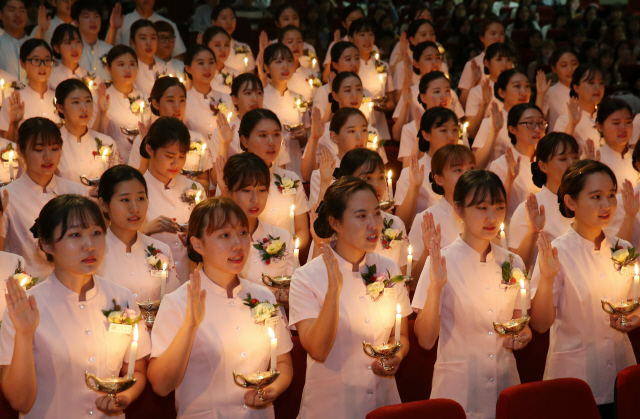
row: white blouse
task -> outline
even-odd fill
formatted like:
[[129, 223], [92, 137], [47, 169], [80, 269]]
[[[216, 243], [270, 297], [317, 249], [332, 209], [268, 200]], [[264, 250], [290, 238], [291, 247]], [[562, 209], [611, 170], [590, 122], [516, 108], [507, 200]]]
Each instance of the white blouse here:
[[423, 216], [427, 213], [432, 214], [436, 226], [440, 225], [441, 231], [440, 247], [444, 248], [452, 244], [460, 235], [463, 232], [464, 224], [460, 218], [455, 214], [453, 206], [443, 197], [440, 201], [426, 210], [419, 213], [414, 218], [409, 236], [409, 241], [412, 247], [412, 252], [414, 260], [420, 259], [425, 250], [425, 245], [422, 236], [422, 230]]
[[[363, 417], [369, 412], [379, 407], [401, 403], [394, 378], [382, 378], [371, 372], [371, 365], [374, 360], [363, 353], [363, 341], [378, 345], [388, 341], [395, 322], [396, 305], [400, 304], [401, 314], [404, 318], [412, 312], [406, 287], [402, 284], [395, 285], [392, 292], [385, 292], [375, 303], [368, 293], [360, 273], [366, 272], [367, 266], [375, 266], [378, 273], [388, 272], [392, 276], [400, 274], [399, 268], [393, 260], [375, 253], [367, 253], [359, 266], [358, 272], [352, 272], [353, 265], [334, 252], [343, 280], [343, 286], [339, 298], [339, 315], [336, 338], [325, 362], [317, 362], [308, 355], [305, 387], [299, 415], [299, 419], [335, 417], [353, 418]], [[324, 259], [319, 256], [294, 272], [290, 292], [290, 323], [294, 325], [302, 320], [318, 318], [328, 288], [328, 275]]]
[[[393, 83], [392, 77], [390, 76], [388, 63], [381, 61], [377, 61], [382, 65], [386, 66], [386, 73], [379, 73], [376, 68], [376, 61], [372, 54], [368, 63], [360, 59], [361, 64], [359, 72], [363, 87], [375, 97], [386, 95], [395, 90]], [[382, 139], [388, 139], [390, 136], [385, 114], [374, 109], [375, 121], [375, 125], [382, 135]], [[380, 74], [383, 74], [383, 83], [380, 82]]]
[[302, 65], [300, 65], [295, 71], [292, 77], [287, 83], [287, 88], [291, 91], [298, 92], [302, 98], [303, 101], [308, 101], [313, 99], [313, 90], [308, 80], [312, 76], [316, 77], [314, 71]]
[[605, 143], [599, 148], [600, 154], [600, 161], [610, 167], [614, 173], [616, 177], [618, 189], [620, 192], [625, 179], [628, 179], [634, 187], [638, 184], [639, 173], [634, 168], [632, 162], [632, 156], [633, 150], [629, 149], [622, 155], [614, 150]]
[[[420, 93], [419, 88], [419, 84], [414, 84], [411, 88], [411, 95], [412, 99], [411, 110], [408, 116], [408, 122], [414, 121], [414, 114], [420, 115], [420, 117], [424, 114], [425, 110], [422, 104], [418, 101]], [[452, 99], [450, 108], [456, 115], [460, 119], [465, 116], [465, 112], [454, 89], [452, 89], [451, 92]], [[395, 109], [392, 118], [394, 119], [398, 119], [402, 108], [404, 105], [404, 98], [401, 96]]]
[[48, 82], [49, 89], [54, 92], [60, 83], [68, 79], [77, 79], [84, 82], [85, 78], [89, 78], [86, 80], [92, 80], [93, 82], [91, 90], [92, 94], [96, 91], [102, 80], [100, 76], [94, 72], [91, 72], [85, 69], [81, 66], [79, 66], [73, 71], [60, 62], [57, 66], [53, 67]]
[[[327, 84], [325, 84], [317, 89], [314, 98], [313, 106], [318, 108], [320, 110], [323, 117], [329, 109], [330, 105], [329, 98], [330, 86]], [[369, 106], [369, 100], [365, 101], [364, 99], [370, 99], [372, 97], [371, 93], [367, 90], [363, 88], [363, 102], [359, 108], [367, 118], [372, 120], [369, 122], [375, 124], [375, 115], [370, 115]]]
[[23, 256], [29, 268], [29, 272], [33, 277], [45, 278], [52, 273], [53, 267], [46, 259], [45, 255], [39, 247], [36, 240], [30, 230], [39, 216], [41, 210], [47, 202], [59, 195], [68, 194], [86, 195], [87, 189], [82, 185], [54, 175], [49, 183], [44, 189], [33, 181], [27, 173], [0, 190], [7, 190], [10, 197], [10, 202], [3, 214], [3, 223], [0, 236], [5, 238], [5, 250]]
[[[594, 146], [596, 150], [601, 146], [600, 134], [595, 127], [595, 119], [586, 111], [582, 109], [582, 116], [575, 129], [573, 137], [576, 139], [580, 147], [580, 156], [587, 140], [590, 139], [594, 141]], [[559, 132], [564, 132], [569, 122], [568, 111], [566, 111], [558, 117], [552, 131]]]
[[[54, 92], [48, 89], [43, 95], [33, 90], [28, 84], [23, 89], [19, 90], [20, 95], [20, 99], [24, 104], [24, 116], [20, 123], [20, 125], [29, 118], [36, 117], [42, 117], [47, 118], [56, 123], [60, 122], [54, 103]], [[8, 131], [10, 122], [9, 111], [9, 106], [4, 106], [0, 111], [0, 130]]]
[[[34, 334], [33, 351], [38, 390], [34, 404], [28, 414], [20, 416], [26, 419], [58, 418], [63, 417], [77, 419], [88, 417], [108, 418], [95, 407], [95, 400], [104, 395], [91, 390], [85, 383], [85, 371], [95, 374], [99, 378], [108, 378], [113, 375], [119, 376], [124, 360], [128, 361], [132, 335], [109, 330], [110, 323], [102, 311], [113, 309], [113, 299], [122, 307], [129, 306], [132, 310], [139, 311], [132, 298], [130, 291], [98, 276], [93, 276], [93, 287], [86, 292], [86, 301], [79, 301], [79, 295], [65, 286], [53, 274], [26, 293], [35, 296], [40, 314], [39, 324]], [[10, 317], [6, 315], [0, 333], [0, 365], [10, 365], [13, 355], [16, 331]], [[151, 351], [151, 342], [143, 321], [138, 326], [138, 345], [137, 360], [144, 359]], [[125, 418], [123, 413], [117, 417]]]
[[[318, 147], [316, 153], [316, 158], [318, 162], [323, 148], [328, 150], [334, 160], [338, 159], [338, 155], [339, 149], [337, 144], [330, 138], [330, 122], [326, 122], [324, 132], [318, 142]], [[378, 140], [382, 140], [378, 131], [374, 126], [370, 125], [368, 127], [368, 134], [369, 138], [373, 138], [377, 136]], [[383, 160], [386, 165], [388, 160], [383, 146], [379, 145], [376, 150]], [[306, 147], [303, 156], [305, 155], [308, 149]]]
[[[232, 68], [240, 73], [249, 72], [254, 72], [255, 68], [255, 58], [249, 45], [233, 39], [231, 41], [231, 51], [229, 56], [225, 62], [225, 66]], [[248, 57], [247, 66], [245, 69], [244, 58]], [[246, 52], [239, 52], [244, 51]]]
[[94, 44], [88, 44], [83, 41], [83, 51], [79, 63], [82, 68], [86, 68], [92, 72], [97, 73], [100, 78], [105, 81], [112, 79], [106, 64], [106, 57], [112, 46], [101, 40], [97, 40]]
[[263, 107], [272, 111], [278, 115], [280, 122], [284, 125], [294, 126], [301, 122], [303, 114], [299, 113], [296, 104], [298, 99], [303, 100], [299, 93], [287, 89], [282, 95], [275, 89], [271, 83], [268, 83], [264, 89]]
[[[254, 322], [250, 308], [244, 305], [243, 299], [249, 297], [275, 304], [275, 298], [267, 288], [240, 278], [240, 285], [233, 289], [232, 297], [227, 297], [227, 291], [216, 284], [201, 270], [201, 288], [207, 292], [204, 318], [197, 330], [185, 373], [176, 392], [176, 406], [179, 418], [210, 419], [241, 418], [256, 419], [274, 419], [273, 404], [264, 409], [254, 409], [244, 405], [244, 394], [248, 391], [233, 383], [233, 372], [249, 375], [270, 368], [270, 342], [267, 327]], [[187, 308], [187, 285], [185, 284], [176, 291], [165, 296], [156, 318], [152, 339], [153, 343], [151, 358], [157, 358], [165, 352], [177, 334], [185, 319]], [[293, 345], [287, 329], [286, 320], [281, 314], [274, 331], [277, 339], [277, 355], [283, 355], [291, 351]]]
[[[601, 299], [618, 302], [633, 298], [633, 280], [631, 275], [626, 275], [616, 270], [611, 259], [612, 253], [611, 249], [616, 243], [626, 249], [632, 245], [606, 233], [599, 250], [594, 250], [594, 243], [583, 238], [571, 227], [566, 233], [551, 243], [557, 249], [560, 266], [553, 283], [553, 304], [556, 309], [556, 320], [550, 328], [550, 343], [544, 375], [544, 380], [566, 377], [578, 378], [589, 383], [597, 404], [613, 403], [616, 377], [621, 370], [637, 363], [627, 333], [621, 333], [610, 327], [610, 315], [602, 310]], [[531, 282], [531, 296], [535, 297], [540, 279], [540, 266], [536, 263]]]
[[[280, 228], [258, 221], [257, 227], [251, 236], [251, 248], [242, 272], [240, 276], [251, 282], [264, 286], [261, 276], [263, 272], [273, 277], [285, 275], [291, 276], [293, 272], [294, 248], [294, 242], [293, 237], [288, 230]], [[268, 255], [265, 249], [259, 250], [253, 246], [258, 244], [262, 245], [270, 241], [269, 236], [273, 238], [284, 242], [284, 257], [276, 257], [265, 259], [262, 257]]]
[[570, 88], [559, 82], [550, 87], [543, 99], [542, 110], [550, 127], [554, 128], [558, 118], [562, 115], [568, 113], [567, 105], [570, 101]]
[[211, 88], [219, 92], [227, 94], [231, 94], [231, 87], [233, 80], [239, 75], [243, 73], [241, 72], [225, 65], [222, 70], [217, 71], [216, 74], [211, 82]]
[[[211, 106], [218, 107], [223, 104], [221, 111], [225, 114], [230, 111], [236, 112], [231, 97], [227, 94], [216, 91], [212, 89], [205, 96], [192, 88], [188, 91], [186, 101], [187, 105], [185, 113], [185, 124], [190, 130], [198, 132], [207, 139], [217, 127], [216, 117], [211, 109]], [[239, 122], [235, 127], [239, 129]], [[225, 106], [228, 111], [223, 111]]]
[[137, 76], [134, 82], [134, 88], [143, 93], [145, 102], [149, 102], [149, 97], [154, 84], [157, 79], [164, 75], [168, 75], [169, 73], [162, 62], [154, 59], [154, 63], [150, 65], [144, 63], [138, 60], [138, 71]]
[[[148, 188], [148, 194], [149, 206], [145, 222], [149, 222], [162, 215], [174, 219], [177, 223], [184, 224], [188, 222], [192, 208], [192, 204], [186, 202], [185, 195], [190, 189], [203, 190], [202, 186], [196, 181], [191, 180], [182, 175], [178, 175], [170, 181], [167, 188], [147, 170], [144, 175]], [[188, 280], [190, 271], [187, 250], [176, 233], [163, 232], [153, 235], [153, 238], [162, 242], [168, 245], [174, 258], [176, 269], [178, 273], [178, 277], [183, 283]]]
[[[418, 164], [420, 166], [424, 166], [425, 170], [425, 178], [423, 184], [420, 186], [419, 191], [416, 208], [416, 213], [423, 211], [440, 201], [442, 196], [435, 193], [433, 190], [426, 174], [431, 173], [431, 157], [425, 152], [423, 157], [419, 159]], [[402, 169], [399, 179], [396, 184], [396, 189], [394, 197], [396, 202], [395, 205], [398, 206], [402, 204], [410, 188], [410, 167], [406, 167]]]
[[[295, 173], [278, 167], [272, 167], [270, 170], [271, 175], [270, 179], [269, 194], [265, 209], [259, 217], [262, 222], [285, 230], [290, 232], [290, 216], [291, 206], [295, 204], [295, 215], [305, 214], [309, 209], [307, 198], [299, 176]], [[277, 181], [276, 174], [283, 179], [288, 178], [294, 181], [299, 180], [295, 193], [287, 192], [280, 192], [276, 183]]]
[[482, 79], [488, 78], [488, 75], [484, 74], [483, 67], [484, 69], [484, 60], [485, 52], [483, 51], [478, 55], [471, 60], [467, 61], [463, 69], [458, 85], [458, 89], [462, 90], [465, 89], [471, 89], [473, 80], [473, 75], [471, 67], [471, 61], [474, 60], [479, 67], [482, 75]]
[[134, 130], [137, 132], [140, 119], [140, 111], [134, 114], [131, 109], [131, 100], [144, 99], [145, 103], [144, 115], [145, 121], [149, 120], [151, 112], [148, 108], [148, 97], [143, 99], [143, 93], [135, 89], [130, 94], [126, 95], [120, 92], [112, 85], [106, 90], [110, 98], [110, 106], [107, 115], [108, 122], [106, 128], [106, 134], [115, 140], [122, 157], [124, 161], [128, 161], [130, 150], [136, 134], [132, 135], [127, 135], [125, 130]]
[[636, 144], [640, 138], [640, 114], [638, 114], [634, 117], [633, 122], [633, 130], [631, 138], [629, 144]]
[[[478, 113], [480, 106], [482, 102], [482, 87], [480, 84], [470, 89], [467, 99], [465, 111], [466, 115], [475, 115]], [[504, 105], [503, 102], [498, 100], [493, 93], [494, 91], [494, 83], [491, 79], [487, 79], [489, 80], [490, 88], [492, 93], [491, 97], [491, 101], [487, 107], [484, 114], [483, 118], [487, 118], [490, 117], [490, 109], [492, 108], [492, 104], [495, 103], [498, 107], [498, 109], [502, 109]]]
[[[18, 267], [21, 267], [21, 271], [27, 271], [26, 263], [23, 257], [15, 254], [2, 251], [0, 251], [0, 277], [3, 281], [0, 289], [5, 295], [6, 291], [6, 282], [7, 278], [11, 277], [15, 274]], [[6, 309], [7, 303], [5, 298], [0, 298], [0, 325], [1, 323]]]
[[[469, 418], [495, 418], [495, 408], [498, 396], [503, 389], [520, 383], [516, 362], [512, 352], [503, 347], [503, 338], [494, 331], [493, 322], [506, 322], [512, 319], [514, 310], [521, 308], [519, 285], [502, 284], [501, 266], [512, 253], [492, 243], [485, 262], [481, 262], [479, 253], [458, 237], [452, 244], [441, 251], [447, 262], [447, 281], [441, 291], [440, 314], [440, 327], [437, 359], [434, 370], [431, 398], [449, 398], [461, 404]], [[430, 259], [427, 257], [412, 304], [414, 311], [423, 310], [430, 288]], [[513, 266], [524, 270], [524, 264], [519, 256], [513, 255]]]
[[[17, 179], [19, 174], [19, 168], [18, 157], [17, 144], [3, 138], [0, 138], [0, 155], [5, 153], [11, 150], [7, 150], [9, 144], [14, 152], [13, 156], [14, 174], [14, 179]], [[2, 159], [0, 166], [0, 183], [7, 183], [11, 180], [11, 176], [9, 164], [8, 160]]]
[[132, 292], [134, 303], [143, 302], [150, 300], [161, 300], [161, 283], [164, 279], [161, 272], [146, 262], [151, 253], [149, 247], [151, 246], [169, 259], [167, 270], [169, 274], [166, 280], [166, 293], [174, 292], [180, 285], [171, 251], [168, 246], [164, 243], [138, 232], [135, 243], [131, 247], [131, 252], [126, 252], [126, 245], [113, 234], [112, 230], [108, 227], [106, 235], [106, 246], [103, 260], [96, 274], [125, 288]]

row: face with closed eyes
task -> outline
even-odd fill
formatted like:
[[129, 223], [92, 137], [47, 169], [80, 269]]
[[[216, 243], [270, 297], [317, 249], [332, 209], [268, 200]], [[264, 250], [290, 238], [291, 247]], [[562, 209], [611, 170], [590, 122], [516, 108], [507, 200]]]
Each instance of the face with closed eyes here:
[[606, 143], [610, 146], [615, 149], [619, 146], [626, 146], [630, 140], [633, 129], [633, 118], [630, 112], [626, 109], [622, 109], [610, 114], [603, 123], [596, 122], [596, 128], [602, 135]]
[[348, 199], [347, 205], [340, 221], [329, 216], [329, 223], [338, 236], [338, 240], [355, 250], [363, 252], [370, 252], [375, 250], [382, 231], [383, 223], [383, 217], [378, 200], [374, 194], [369, 190], [361, 190], [352, 194]]
[[228, 195], [243, 211], [248, 218], [257, 219], [260, 214], [264, 211], [269, 193], [269, 189], [268, 185], [260, 185], [256, 183], [256, 184], [236, 189], [233, 186], [234, 191], [228, 191]]
[[148, 143], [145, 148], [151, 157], [149, 163], [150, 170], [158, 180], [166, 184], [177, 176], [182, 169], [186, 161], [186, 154], [187, 150], [180, 150], [180, 142], [177, 140], [165, 147], [159, 147], [154, 151]]

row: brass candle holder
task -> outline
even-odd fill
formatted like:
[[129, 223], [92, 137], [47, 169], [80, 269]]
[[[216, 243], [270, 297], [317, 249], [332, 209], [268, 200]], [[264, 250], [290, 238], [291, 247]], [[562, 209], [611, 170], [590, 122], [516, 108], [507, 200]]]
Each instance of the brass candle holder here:
[[373, 345], [364, 341], [363, 342], [363, 349], [366, 355], [372, 358], [379, 359], [383, 368], [387, 371], [393, 370], [393, 367], [387, 367], [384, 360], [393, 357], [403, 346], [401, 342], [397, 341], [391, 344], [386, 343], [381, 345]]
[[269, 287], [280, 289], [282, 290], [290, 287], [291, 280], [291, 276], [286, 276], [284, 275], [280, 276], [272, 277], [265, 273], [262, 273], [261, 275], [263, 283]]
[[617, 304], [610, 302], [602, 298], [601, 302], [603, 310], [608, 313], [614, 315], [621, 315], [622, 324], [623, 326], [627, 325], [628, 321], [627, 316], [632, 313], [640, 307], [640, 302], [637, 300], [627, 302], [623, 301]]
[[150, 300], [150, 299], [146, 302], [139, 302], [137, 303], [140, 309], [142, 315], [142, 319], [144, 320], [147, 327], [150, 331], [152, 329], [155, 322], [156, 316], [158, 312], [161, 301], [159, 300]]
[[493, 322], [494, 329], [499, 335], [504, 336], [508, 335], [517, 338], [520, 332], [522, 332], [527, 326], [529, 324], [530, 318], [529, 316], [525, 316], [517, 319], [512, 319], [505, 323]]
[[264, 388], [276, 381], [280, 374], [280, 371], [276, 370], [269, 370], [271, 371], [261, 372], [259, 371], [253, 374], [245, 375], [233, 371], [234, 381], [236, 385], [245, 388], [251, 388], [256, 389], [262, 401], [262, 394], [264, 394]]
[[396, 201], [394, 199], [390, 200], [382, 201], [379, 203], [381, 209], [384, 211], [388, 211], [394, 207]]
[[125, 391], [131, 388], [137, 381], [134, 377], [117, 377], [113, 376], [107, 379], [100, 379], [92, 373], [85, 372], [85, 380], [87, 387], [95, 391], [105, 393], [117, 403], [117, 394]]
[[189, 176], [196, 177], [205, 172], [201, 170], [183, 169], [182, 169], [180, 173], [185, 176]]
[[139, 135], [139, 129], [137, 128], [132, 129], [124, 127], [120, 127], [121, 133], [127, 136], [135, 136]]
[[92, 187], [94, 186], [98, 186], [100, 182], [100, 178], [88, 179], [85, 175], [81, 175], [80, 178], [83, 185]]

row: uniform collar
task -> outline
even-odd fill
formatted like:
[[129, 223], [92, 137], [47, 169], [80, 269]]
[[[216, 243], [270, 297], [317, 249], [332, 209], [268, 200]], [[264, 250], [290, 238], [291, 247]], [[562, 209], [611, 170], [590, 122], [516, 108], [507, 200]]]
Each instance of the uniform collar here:
[[[204, 273], [204, 269], [201, 269], [200, 272], [201, 280], [201, 284], [202, 288], [206, 290], [208, 294], [212, 293], [223, 298], [227, 298], [227, 290], [221, 287], [215, 283]], [[240, 284], [233, 289], [232, 294], [232, 298], [238, 298], [239, 294], [244, 291], [243, 283], [242, 279], [238, 277]]]
[[[51, 286], [54, 292], [60, 296], [66, 299], [71, 299], [79, 303], [79, 294], [71, 290], [59, 281], [55, 274], [54, 270], [46, 281], [51, 281]], [[85, 298], [85, 302], [89, 302], [96, 297], [100, 290], [100, 285], [99, 281], [95, 275], [93, 277], [93, 282], [94, 286], [86, 292]], [[121, 304], [123, 302], [118, 302]]]
[[[107, 246], [110, 248], [115, 248], [118, 253], [130, 253], [126, 251], [126, 244], [117, 237], [115, 235], [110, 228], [107, 229], [106, 238]], [[139, 249], [143, 244], [142, 234], [140, 232], [136, 232], [136, 241], [131, 247], [131, 253], [133, 253]]]
[[614, 150], [605, 142], [600, 149], [601, 154], [605, 154], [614, 158], [617, 160], [625, 160], [625, 158], [628, 158], [630, 154], [630, 151], [627, 147], [627, 151], [623, 154], [625, 155], [623, 156], [618, 152]]
[[[65, 125], [63, 124], [64, 125], [60, 128], [61, 134], [64, 139], [68, 139], [70, 141], [75, 140], [73, 141], [78, 142], [75, 136], [73, 135], [67, 130]], [[90, 132], [88, 128], [87, 131], [81, 136], [80, 136], [79, 140], [80, 144], [84, 139], [88, 137], [90, 138]]]
[[[567, 232], [570, 237], [570, 242], [575, 245], [583, 247], [590, 251], [595, 251], [594, 243], [586, 239], [576, 232], [573, 226], [572, 222], [571, 225]], [[600, 252], [604, 251], [608, 248], [613, 247], [614, 243], [611, 236], [609, 235], [603, 230], [605, 237], [600, 246]]]
[[[42, 193], [43, 188], [32, 180], [26, 172], [20, 179], [24, 179], [24, 181], [30, 189], [34, 190], [39, 193]], [[45, 193], [54, 192], [57, 185], [57, 181], [58, 177], [55, 175], [53, 175], [51, 180], [44, 189]]]
[[144, 175], [146, 181], [149, 186], [153, 186], [155, 189], [162, 190], [166, 190], [174, 188], [176, 185], [176, 178], [171, 179], [167, 187], [160, 181], [156, 178], [147, 170]]
[[[351, 272], [353, 271], [353, 265], [351, 262], [347, 261], [338, 254], [335, 251], [332, 246], [332, 250], [335, 256], [339, 266], [340, 270]], [[368, 254], [367, 252], [362, 260], [359, 264], [358, 268], [358, 272], [361, 272], [366, 265], [368, 258]]]
[[[456, 245], [459, 249], [460, 253], [471, 261], [476, 262], [485, 263], [480, 261], [480, 253], [471, 247], [459, 236], [452, 245]], [[486, 263], [492, 262], [495, 258], [495, 251], [494, 247], [497, 246], [490, 242], [491, 249], [486, 258]]]

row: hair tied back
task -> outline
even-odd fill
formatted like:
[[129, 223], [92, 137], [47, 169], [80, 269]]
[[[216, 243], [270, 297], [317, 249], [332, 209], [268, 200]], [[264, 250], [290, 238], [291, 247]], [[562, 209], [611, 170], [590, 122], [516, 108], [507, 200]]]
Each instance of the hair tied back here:
[[38, 233], [39, 227], [38, 229], [39, 218], [36, 218], [33, 225], [29, 230], [32, 234], [35, 239], [39, 239], [39, 231]]

